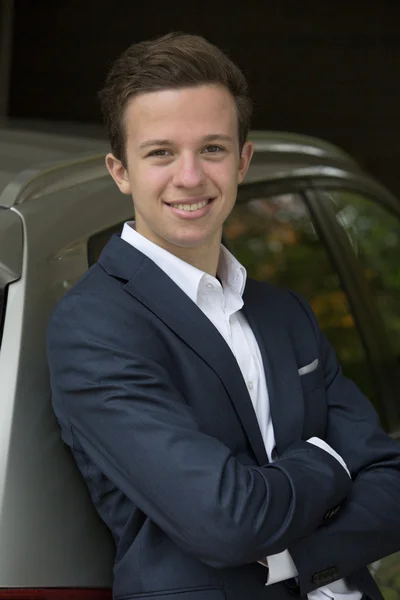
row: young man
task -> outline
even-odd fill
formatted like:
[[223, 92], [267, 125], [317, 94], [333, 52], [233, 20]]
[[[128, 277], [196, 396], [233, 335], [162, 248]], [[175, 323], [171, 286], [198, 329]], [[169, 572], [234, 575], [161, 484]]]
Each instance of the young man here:
[[118, 598], [185, 600], [287, 600], [295, 595], [313, 599], [359, 600], [362, 596], [377, 600], [382, 597], [365, 565], [400, 548], [400, 447], [382, 432], [372, 406], [352, 382], [345, 378], [308, 305], [299, 296], [247, 279], [244, 267], [221, 245], [222, 225], [234, 206], [238, 186], [248, 169], [253, 149], [247, 138], [251, 107], [243, 74], [221, 51], [198, 36], [173, 34], [131, 46], [111, 68], [101, 99], [113, 151], [106, 158], [107, 167], [121, 192], [133, 197], [136, 222], [125, 224], [122, 235], [112, 237], [97, 263], [59, 303], [49, 324], [48, 345], [54, 407], [64, 435], [88, 484], [96, 508], [113, 533], [116, 544], [114, 595]]

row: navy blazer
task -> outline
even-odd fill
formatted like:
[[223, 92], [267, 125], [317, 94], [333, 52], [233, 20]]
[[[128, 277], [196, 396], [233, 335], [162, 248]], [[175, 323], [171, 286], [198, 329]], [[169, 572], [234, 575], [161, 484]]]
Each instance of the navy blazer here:
[[[400, 549], [400, 446], [383, 432], [374, 409], [353, 382], [344, 377], [333, 352], [308, 305], [298, 295], [249, 279], [246, 285], [243, 310], [258, 340], [264, 363], [277, 448], [277, 461], [269, 464], [251, 400], [237, 362], [226, 342], [200, 309], [151, 260], [115, 235], [105, 248], [99, 260], [57, 305], [48, 328], [48, 352], [54, 408], [64, 436], [86, 481], [98, 512], [112, 532], [116, 546], [114, 597], [118, 599], [199, 600], [288, 600], [344, 577], [373, 600], [383, 598], [364, 565]], [[290, 588], [294, 580], [265, 587], [267, 570], [256, 561], [289, 548], [299, 573], [299, 588]], [[351, 471], [353, 483], [334, 457], [305, 441], [314, 435], [323, 439], [342, 456]], [[298, 369], [319, 358], [317, 370], [299, 377]]]

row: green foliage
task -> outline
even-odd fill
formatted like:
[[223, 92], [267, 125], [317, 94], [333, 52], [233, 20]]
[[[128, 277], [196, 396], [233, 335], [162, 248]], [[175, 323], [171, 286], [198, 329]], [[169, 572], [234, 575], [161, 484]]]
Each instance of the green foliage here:
[[380, 561], [379, 562], [379, 566], [374, 575], [374, 576], [381, 590], [385, 600], [400, 600], [400, 553], [396, 553]]
[[382, 207], [372, 200], [351, 192], [335, 192], [330, 194], [337, 220], [346, 232], [350, 239], [359, 264], [369, 285], [371, 293], [374, 297], [380, 314], [384, 321], [394, 351], [400, 358], [400, 221], [398, 217]]
[[317, 234], [308, 211], [300, 196], [293, 194], [288, 194], [262, 199], [255, 199], [245, 204], [238, 204], [226, 224], [224, 234], [230, 248], [246, 268], [249, 276], [300, 292], [310, 303], [317, 316], [322, 329], [330, 340], [346, 375], [355, 380], [364, 393], [373, 401], [379, 411], [378, 402], [366, 363], [365, 351], [362, 345], [344, 292], [324, 245]]

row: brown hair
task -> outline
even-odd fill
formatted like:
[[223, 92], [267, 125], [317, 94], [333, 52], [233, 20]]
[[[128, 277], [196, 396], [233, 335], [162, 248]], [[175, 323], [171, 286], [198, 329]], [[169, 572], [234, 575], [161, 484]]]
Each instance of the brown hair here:
[[220, 84], [230, 91], [236, 103], [238, 115], [239, 145], [240, 153], [246, 140], [250, 124], [252, 106], [245, 77], [238, 67], [218, 48], [200, 36], [174, 32], [159, 38], [134, 44], [127, 48], [116, 61], [109, 72], [103, 89], [99, 93], [101, 107], [113, 154], [126, 166], [125, 153], [126, 133], [123, 121], [126, 106], [129, 99], [139, 93], [168, 89], [174, 89], [205, 84]]

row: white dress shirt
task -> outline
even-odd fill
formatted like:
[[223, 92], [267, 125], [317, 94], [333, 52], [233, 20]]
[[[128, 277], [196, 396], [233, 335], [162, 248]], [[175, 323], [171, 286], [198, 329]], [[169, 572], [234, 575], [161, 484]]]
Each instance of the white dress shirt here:
[[[202, 311], [214, 325], [229, 346], [237, 361], [247, 387], [255, 412], [269, 461], [273, 462], [275, 445], [274, 431], [270, 411], [268, 389], [260, 351], [257, 341], [241, 309], [244, 303], [242, 297], [247, 277], [246, 270], [222, 244], [217, 273], [219, 280], [189, 264], [155, 244], [136, 232], [134, 221], [124, 224], [121, 238], [143, 253], [162, 269]], [[297, 570], [288, 550], [275, 555], [267, 557], [269, 572], [267, 586], [297, 576]], [[357, 591], [351, 591], [343, 579], [320, 588], [308, 594], [309, 600], [360, 600], [362, 595]], [[341, 457], [322, 440], [313, 437], [309, 442], [319, 446], [339, 460], [343, 467], [347, 469]]]

